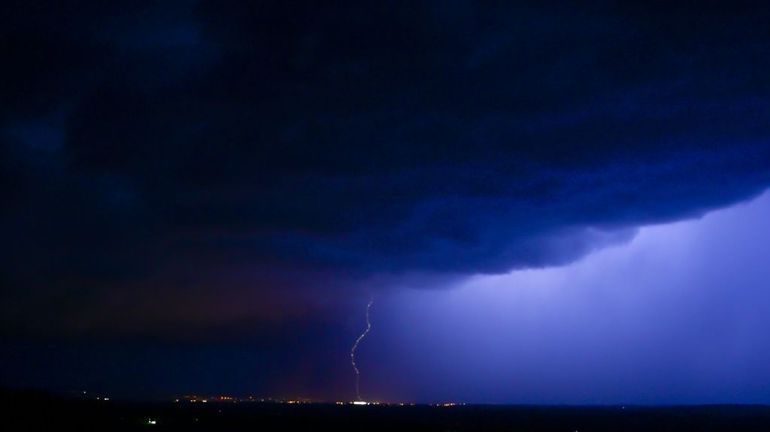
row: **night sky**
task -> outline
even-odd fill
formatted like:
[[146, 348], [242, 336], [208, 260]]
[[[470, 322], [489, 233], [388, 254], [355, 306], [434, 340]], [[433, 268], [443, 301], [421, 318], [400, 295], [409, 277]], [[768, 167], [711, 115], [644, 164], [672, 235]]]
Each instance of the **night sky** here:
[[770, 403], [770, 134], [770, 7], [762, 3], [621, 1], [584, 4], [450, 1], [418, 2], [55, 1], [11, 0], [0, 5], [0, 386], [60, 391], [85, 390], [132, 398], [168, 398], [188, 392], [352, 400], [355, 395], [349, 348], [366, 326], [365, 311], [370, 297], [372, 328], [357, 351], [363, 397], [372, 400], [433, 402], [446, 400], [489, 403]]

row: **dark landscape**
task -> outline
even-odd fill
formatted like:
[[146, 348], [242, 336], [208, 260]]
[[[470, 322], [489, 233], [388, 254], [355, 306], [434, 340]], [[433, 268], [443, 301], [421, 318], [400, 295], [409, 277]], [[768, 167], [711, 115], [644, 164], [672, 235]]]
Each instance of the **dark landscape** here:
[[2, 391], [4, 424], [24, 429], [73, 427], [77, 430], [172, 430], [177, 431], [212, 430], [234, 431], [278, 430], [437, 431], [679, 431], [683, 430], [716, 431], [744, 430], [749, 431], [767, 431], [770, 426], [770, 406], [727, 405], [651, 407], [639, 406], [520, 406], [486, 405], [439, 406], [427, 405], [402, 406], [392, 405], [361, 406], [318, 403], [293, 404], [270, 402], [211, 402], [204, 404], [165, 402], [148, 403], [92, 400], [76, 397], [58, 396], [36, 392]]

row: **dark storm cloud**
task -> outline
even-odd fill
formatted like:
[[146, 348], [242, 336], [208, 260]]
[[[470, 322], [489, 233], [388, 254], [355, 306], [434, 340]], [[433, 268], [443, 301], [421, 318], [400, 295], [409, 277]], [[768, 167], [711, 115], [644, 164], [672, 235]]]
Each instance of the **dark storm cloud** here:
[[[266, 292], [257, 304], [291, 290], [320, 291], [377, 275], [416, 272], [463, 274], [565, 264], [603, 246], [627, 240], [639, 225], [690, 217], [753, 196], [770, 184], [769, 41], [764, 14], [752, 8], [603, 5], [584, 8], [555, 5], [536, 7], [470, 2], [407, 2], [339, 5], [274, 2], [131, 2], [121, 5], [81, 2], [45, 3], [10, 2], [0, 19], [4, 65], [1, 89], [3, 270], [5, 304], [18, 317], [31, 304], [44, 303], [53, 315], [94, 305], [132, 303], [152, 297], [203, 302], [225, 290]], [[257, 305], [253, 314], [265, 315], [270, 306]]]

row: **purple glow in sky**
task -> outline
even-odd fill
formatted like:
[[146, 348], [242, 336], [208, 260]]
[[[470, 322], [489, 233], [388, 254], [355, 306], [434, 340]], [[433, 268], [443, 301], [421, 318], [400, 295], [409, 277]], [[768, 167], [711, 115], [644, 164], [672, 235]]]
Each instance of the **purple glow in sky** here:
[[144, 400], [188, 393], [233, 394], [335, 400], [356, 398], [350, 348], [366, 326], [366, 304], [374, 291], [370, 330], [354, 352], [364, 398], [388, 400], [542, 403], [770, 402], [770, 292], [767, 288], [770, 216], [770, 172], [769, 8], [723, 2], [677, 3], [621, 2], [535, 5], [522, 2], [258, 2], [85, 2], [11, 2], [0, 16], [5, 65], [0, 112], [0, 239], [0, 387], [97, 391]]
[[[770, 194], [766, 193], [750, 202], [710, 213], [701, 219], [641, 228], [637, 236], [628, 244], [605, 249], [565, 267], [519, 271], [497, 276], [475, 276], [452, 290], [402, 290], [380, 301], [373, 317], [375, 328], [360, 355], [365, 374], [362, 385], [395, 393], [410, 394], [417, 400], [457, 399], [498, 403], [650, 403], [770, 403], [770, 265]], [[400, 353], [384, 361], [388, 351]]]

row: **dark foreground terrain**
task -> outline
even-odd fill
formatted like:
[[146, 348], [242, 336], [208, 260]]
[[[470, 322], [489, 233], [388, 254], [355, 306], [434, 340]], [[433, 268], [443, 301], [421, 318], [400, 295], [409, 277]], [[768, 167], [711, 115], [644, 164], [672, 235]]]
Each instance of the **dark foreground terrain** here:
[[320, 404], [295, 405], [271, 403], [133, 403], [61, 397], [31, 392], [15, 392], [3, 391], [0, 399], [6, 430], [63, 430], [72, 426], [78, 430], [185, 430], [249, 431], [270, 430], [301, 431], [317, 430], [396, 431], [419, 430], [434, 431], [663, 431], [696, 430], [702, 431], [725, 430], [770, 431], [770, 406], [614, 407], [475, 406], [471, 405], [447, 407], [425, 406], [343, 406]]

